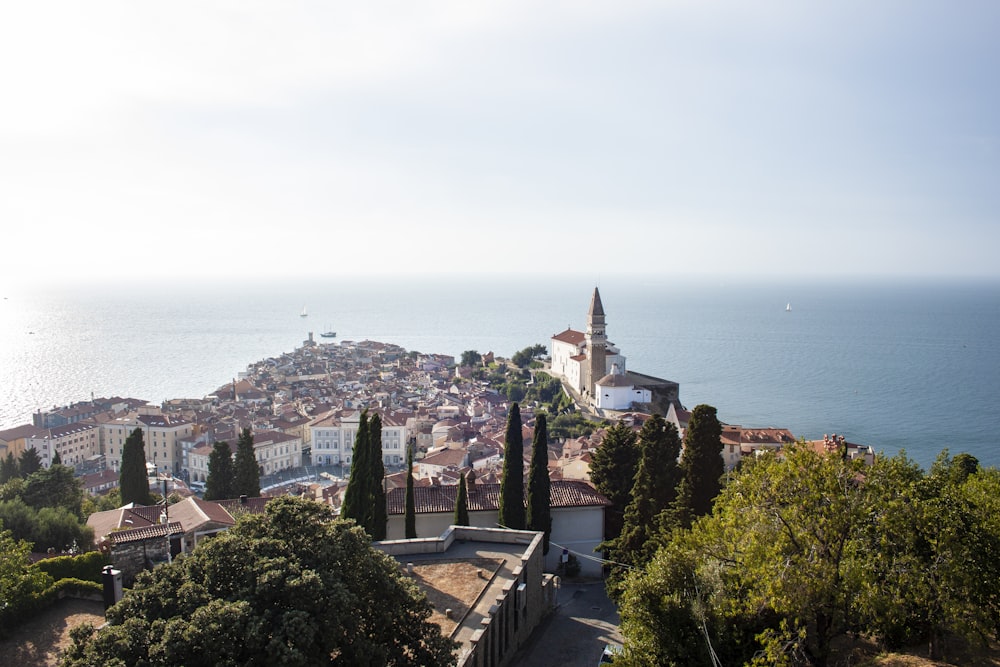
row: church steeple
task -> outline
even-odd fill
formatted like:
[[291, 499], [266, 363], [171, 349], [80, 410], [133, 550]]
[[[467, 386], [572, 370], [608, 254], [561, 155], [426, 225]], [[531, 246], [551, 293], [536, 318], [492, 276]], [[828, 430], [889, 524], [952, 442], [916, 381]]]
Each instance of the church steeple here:
[[607, 340], [605, 328], [605, 313], [598, 288], [595, 286], [588, 315], [587, 330], [585, 336], [587, 351], [588, 378], [587, 389], [593, 397], [596, 390], [596, 383], [607, 374], [606, 361], [606, 352]]

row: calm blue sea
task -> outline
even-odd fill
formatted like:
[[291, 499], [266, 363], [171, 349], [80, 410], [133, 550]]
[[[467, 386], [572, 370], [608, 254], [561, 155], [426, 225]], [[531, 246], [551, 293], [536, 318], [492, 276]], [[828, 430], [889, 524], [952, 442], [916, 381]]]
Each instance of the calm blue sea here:
[[[969, 452], [988, 465], [1000, 465], [1000, 412], [995, 395], [1000, 375], [1000, 283], [919, 283], [779, 284], [611, 277], [600, 280], [609, 338], [623, 350], [630, 369], [680, 382], [683, 404], [712, 403], [727, 423], [789, 428], [796, 436], [814, 438], [834, 432], [892, 454], [901, 449], [927, 467], [941, 449]], [[338, 340], [366, 338], [399, 344], [408, 349], [457, 355], [468, 348], [508, 355], [570, 326], [583, 330], [593, 282], [550, 277], [442, 278], [403, 280], [336, 280], [299, 283], [181, 285], [172, 287], [87, 287], [42, 291], [8, 291], [0, 302], [0, 429], [27, 422], [34, 410], [97, 396], [123, 395], [159, 402], [166, 398], [203, 396], [225, 383], [252, 362], [295, 349], [310, 331], [337, 330]]]

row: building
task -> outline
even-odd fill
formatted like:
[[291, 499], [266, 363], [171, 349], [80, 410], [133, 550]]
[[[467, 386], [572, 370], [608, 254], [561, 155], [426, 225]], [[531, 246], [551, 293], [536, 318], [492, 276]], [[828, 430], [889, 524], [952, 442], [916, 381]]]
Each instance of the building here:
[[556, 602], [558, 578], [543, 573], [543, 539], [540, 533], [492, 528], [448, 526], [436, 537], [377, 542], [372, 545], [398, 560], [406, 576], [411, 576], [436, 608], [430, 620], [440, 626], [443, 633], [459, 643], [457, 666], [462, 667], [501, 667], [511, 664], [514, 656]]
[[[354, 444], [360, 422], [361, 412], [356, 410], [341, 414], [332, 414], [310, 425], [312, 448], [312, 462], [316, 465], [351, 465]], [[399, 419], [390, 414], [372, 410], [371, 414], [379, 413], [382, 423], [382, 455], [384, 465], [399, 465], [405, 462], [407, 437], [405, 420]]]
[[253, 449], [261, 474], [269, 475], [286, 469], [300, 467], [302, 463], [302, 441], [301, 437], [290, 435], [281, 431], [259, 431], [253, 433]]
[[136, 428], [142, 431], [146, 461], [155, 465], [158, 472], [171, 475], [180, 474], [183, 465], [185, 452], [182, 442], [192, 436], [194, 424], [177, 417], [162, 414], [159, 408], [152, 406], [145, 406], [136, 413], [109, 421], [101, 425], [102, 439], [107, 466], [116, 471], [120, 471], [122, 450], [127, 439]]
[[636, 405], [648, 406], [647, 411], [665, 414], [671, 405], [680, 408], [679, 385], [675, 382], [627, 371], [626, 358], [617, 347], [608, 341], [606, 331], [606, 315], [598, 288], [594, 288], [588, 313], [586, 331], [582, 332], [568, 328], [550, 338], [550, 372], [561, 380], [579, 402], [595, 411], [629, 411]]
[[[579, 557], [582, 576], [600, 577], [602, 573], [602, 565], [593, 558], [596, 548], [604, 539], [604, 509], [611, 504], [588, 483], [576, 480], [552, 480], [550, 488], [550, 508], [552, 520], [551, 547], [543, 565], [547, 571], [557, 571], [563, 548]], [[453, 521], [458, 485], [415, 486], [416, 531], [418, 536], [441, 535]], [[474, 481], [468, 484], [467, 496], [470, 524], [477, 527], [498, 528], [499, 484]], [[394, 488], [387, 493], [388, 513], [387, 536], [391, 540], [404, 538], [405, 488]]]

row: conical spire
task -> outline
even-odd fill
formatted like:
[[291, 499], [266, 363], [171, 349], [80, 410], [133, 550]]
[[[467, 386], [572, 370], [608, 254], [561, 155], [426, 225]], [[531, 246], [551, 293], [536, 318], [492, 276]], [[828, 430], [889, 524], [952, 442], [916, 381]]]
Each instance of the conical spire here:
[[589, 311], [589, 316], [603, 316], [605, 315], [599, 291], [597, 287], [595, 287], [592, 298]]

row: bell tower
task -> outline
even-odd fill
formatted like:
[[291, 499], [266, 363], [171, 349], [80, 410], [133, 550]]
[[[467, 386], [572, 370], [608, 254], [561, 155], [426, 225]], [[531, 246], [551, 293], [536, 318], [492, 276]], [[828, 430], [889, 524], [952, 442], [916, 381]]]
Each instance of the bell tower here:
[[606, 352], [607, 340], [605, 326], [605, 314], [598, 288], [595, 286], [588, 314], [587, 329], [585, 334], [588, 375], [586, 389], [593, 398], [596, 387], [596, 383], [607, 374], [606, 361]]

